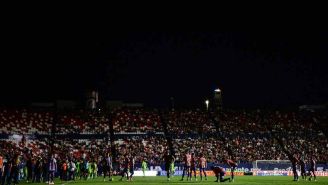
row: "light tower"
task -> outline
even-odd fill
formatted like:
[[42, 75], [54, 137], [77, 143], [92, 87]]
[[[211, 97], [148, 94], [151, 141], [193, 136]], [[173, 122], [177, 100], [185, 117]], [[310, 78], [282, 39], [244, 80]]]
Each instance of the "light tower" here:
[[205, 101], [206, 107], [207, 112], [209, 109], [209, 100], [207, 100]]
[[218, 88], [214, 90], [214, 107], [215, 111], [220, 112], [222, 109], [222, 91]]
[[95, 110], [97, 108], [97, 104], [99, 100], [98, 95], [98, 91], [94, 90], [89, 90], [88, 92], [87, 90], [86, 97], [86, 108], [90, 110]]

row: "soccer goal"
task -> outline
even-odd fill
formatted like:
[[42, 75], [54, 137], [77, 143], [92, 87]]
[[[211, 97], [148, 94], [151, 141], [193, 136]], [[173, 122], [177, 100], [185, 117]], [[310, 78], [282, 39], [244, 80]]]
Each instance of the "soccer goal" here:
[[291, 162], [288, 160], [257, 160], [253, 162], [253, 168], [257, 169], [266, 170], [285, 170], [291, 168]]

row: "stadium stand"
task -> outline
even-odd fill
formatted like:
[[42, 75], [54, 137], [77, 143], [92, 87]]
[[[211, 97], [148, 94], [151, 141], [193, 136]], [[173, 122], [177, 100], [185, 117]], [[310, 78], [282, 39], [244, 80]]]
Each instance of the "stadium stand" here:
[[[0, 108], [0, 153], [10, 158], [17, 154], [22, 154], [22, 161], [26, 161], [25, 154], [32, 153], [34, 157], [39, 156], [46, 158], [51, 151], [55, 153], [60, 165], [65, 161], [85, 159], [99, 163], [105, 153], [112, 153], [114, 161], [120, 161], [125, 154], [130, 153], [134, 155], [138, 164], [145, 158], [150, 164], [159, 165], [163, 162], [163, 156], [168, 149], [175, 155], [177, 163], [181, 162], [185, 152], [189, 151], [194, 153], [198, 156], [203, 153], [209, 162], [216, 162], [222, 158], [231, 157], [239, 163], [247, 163], [257, 160], [288, 160], [287, 156], [283, 149], [287, 149], [292, 153], [300, 154], [307, 158], [314, 155], [319, 163], [328, 163], [328, 141], [321, 122], [327, 119], [325, 114], [310, 114], [302, 112], [257, 111], [244, 111], [226, 110], [220, 114], [219, 120], [215, 121], [214, 116], [210, 113], [198, 110], [189, 110], [161, 112], [154, 110], [147, 110], [139, 108], [123, 108], [101, 113], [81, 110], [60, 112], [56, 115], [53, 111], [47, 110], [14, 109]], [[49, 136], [54, 137], [49, 141]], [[16, 138], [12, 135], [20, 135]], [[56, 125], [53, 131], [53, 124]]]

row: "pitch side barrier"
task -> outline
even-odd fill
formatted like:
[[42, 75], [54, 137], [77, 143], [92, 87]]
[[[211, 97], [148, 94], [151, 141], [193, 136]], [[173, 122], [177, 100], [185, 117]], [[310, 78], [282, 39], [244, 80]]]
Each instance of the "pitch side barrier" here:
[[[250, 175], [257, 176], [293, 176], [292, 170], [291, 167], [285, 168], [279, 168], [280, 166], [278, 165], [271, 169], [267, 169], [261, 170], [263, 169], [253, 168], [253, 163], [241, 163], [243, 164], [238, 164], [238, 166], [235, 171], [235, 175], [238, 176]], [[162, 165], [149, 165], [147, 170], [146, 176], [154, 176], [155, 172], [156, 172], [156, 176], [166, 176], [166, 173], [164, 164], [160, 164]], [[316, 173], [317, 176], [328, 176], [328, 164], [317, 164]], [[215, 176], [210, 168], [210, 167], [214, 165], [218, 165], [224, 168], [228, 176], [229, 174], [230, 176], [230, 167], [224, 164], [208, 163], [206, 171], [208, 176]], [[174, 175], [177, 176], [181, 176], [183, 172], [183, 164], [175, 164], [175, 168]], [[140, 164], [136, 164], [136, 168], [135, 169], [137, 173], [138, 174], [143, 175]], [[197, 168], [197, 175], [199, 175], [199, 172]]]

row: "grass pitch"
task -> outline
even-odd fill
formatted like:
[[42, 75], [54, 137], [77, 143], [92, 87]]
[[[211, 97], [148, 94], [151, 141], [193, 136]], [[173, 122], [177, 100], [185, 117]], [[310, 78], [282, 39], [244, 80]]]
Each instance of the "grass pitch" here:
[[[165, 185], [163, 184], [172, 185], [186, 185], [190, 184], [197, 185], [197, 184], [202, 185], [226, 184], [243, 185], [297, 185], [310, 184], [323, 185], [328, 185], [328, 177], [318, 177], [316, 181], [306, 181], [301, 179], [297, 182], [292, 181], [293, 177], [279, 176], [269, 176], [265, 177], [255, 176], [240, 176], [236, 177], [234, 182], [213, 182], [217, 179], [214, 177], [209, 177], [207, 181], [193, 181], [188, 181], [187, 182], [185, 178], [184, 181], [180, 181], [181, 176], [176, 176], [171, 179], [171, 181], [167, 181], [166, 177], [134, 177], [133, 182], [126, 181], [126, 179], [119, 181], [120, 177], [116, 176], [118, 177], [114, 177], [114, 181], [106, 181], [104, 182], [102, 176], [95, 179], [86, 180], [66, 181], [61, 181], [56, 178], [55, 184], [58, 185], [94, 185], [92, 184], [99, 185], [110, 185], [114, 184], [121, 185]], [[26, 183], [22, 181], [23, 182], [18, 183], [21, 185], [44, 184], [46, 183]]]

